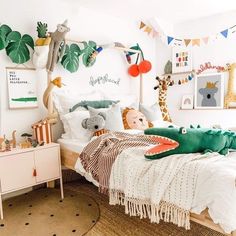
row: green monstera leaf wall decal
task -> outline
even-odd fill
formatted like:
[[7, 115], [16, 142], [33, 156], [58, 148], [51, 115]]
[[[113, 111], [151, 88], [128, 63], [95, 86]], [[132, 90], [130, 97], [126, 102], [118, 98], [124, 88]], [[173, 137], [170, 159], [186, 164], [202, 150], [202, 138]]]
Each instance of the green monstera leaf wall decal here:
[[93, 53], [96, 49], [97, 46], [95, 42], [91, 41], [89, 41], [85, 47], [83, 51], [83, 55], [82, 60], [83, 58], [83, 64], [87, 67], [89, 67], [93, 65], [96, 61], [96, 59], [92, 60], [94, 61], [89, 62], [89, 59]]
[[0, 50], [1, 50], [7, 47], [8, 43], [7, 39], [7, 35], [12, 31], [10, 27], [6, 25], [1, 25], [0, 28]]
[[77, 44], [72, 44], [69, 46], [70, 45], [66, 45], [66, 49], [61, 61], [62, 66], [66, 69], [72, 73], [77, 71], [79, 67], [79, 56], [80, 56], [82, 51], [81, 50]]
[[21, 35], [20, 33], [16, 31], [11, 31], [7, 36], [7, 40], [9, 43], [6, 49], [7, 54], [14, 63], [21, 64], [27, 62], [30, 58], [30, 53], [28, 47], [34, 49], [34, 42], [31, 36], [26, 34], [22, 36]]

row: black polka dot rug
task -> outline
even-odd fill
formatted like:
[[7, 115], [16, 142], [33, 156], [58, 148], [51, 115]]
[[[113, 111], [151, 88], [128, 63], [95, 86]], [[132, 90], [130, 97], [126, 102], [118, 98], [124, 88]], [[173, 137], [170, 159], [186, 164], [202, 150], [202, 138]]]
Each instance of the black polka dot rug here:
[[0, 236], [65, 236], [74, 235], [78, 236], [85, 235], [96, 223], [99, 219], [100, 213], [99, 207], [95, 200], [85, 194], [71, 191], [65, 191], [65, 198], [61, 201], [60, 194], [60, 190], [56, 189], [44, 189], [35, 190], [25, 194], [12, 198], [7, 199], [3, 203], [4, 215], [4, 219], [0, 221]]

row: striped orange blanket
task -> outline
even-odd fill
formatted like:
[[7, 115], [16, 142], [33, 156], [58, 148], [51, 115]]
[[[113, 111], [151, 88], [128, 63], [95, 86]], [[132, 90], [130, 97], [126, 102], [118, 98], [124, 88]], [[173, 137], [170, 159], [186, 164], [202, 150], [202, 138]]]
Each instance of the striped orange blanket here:
[[159, 136], [143, 135], [138, 135], [130, 134], [119, 132], [110, 132], [100, 136], [91, 142], [85, 147], [80, 155], [81, 162], [84, 168], [87, 172], [91, 173], [93, 177], [99, 184], [99, 191], [103, 193], [108, 193], [109, 184], [109, 180], [112, 166], [115, 160], [120, 153], [124, 150], [129, 148], [140, 147], [146, 147], [156, 145], [158, 144], [156, 137], [163, 138]]

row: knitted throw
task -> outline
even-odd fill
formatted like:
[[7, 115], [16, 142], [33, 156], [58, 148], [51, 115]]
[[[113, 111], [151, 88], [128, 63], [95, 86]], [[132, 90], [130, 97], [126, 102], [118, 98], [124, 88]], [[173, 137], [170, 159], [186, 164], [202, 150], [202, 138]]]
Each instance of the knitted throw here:
[[[140, 218], [149, 218], [153, 222], [158, 223], [161, 219], [167, 222], [171, 222], [187, 229], [190, 229], [190, 211], [194, 198], [198, 173], [204, 165], [206, 158], [216, 154], [214, 153], [202, 155], [197, 153], [193, 154], [181, 154], [169, 156], [158, 160], [148, 160], [143, 158], [145, 150], [145, 148], [136, 148], [123, 151], [118, 157], [113, 165], [110, 178], [109, 190], [110, 204], [112, 205], [119, 204], [125, 206], [125, 212], [131, 216], [140, 216]], [[204, 161], [199, 160], [204, 159]]]

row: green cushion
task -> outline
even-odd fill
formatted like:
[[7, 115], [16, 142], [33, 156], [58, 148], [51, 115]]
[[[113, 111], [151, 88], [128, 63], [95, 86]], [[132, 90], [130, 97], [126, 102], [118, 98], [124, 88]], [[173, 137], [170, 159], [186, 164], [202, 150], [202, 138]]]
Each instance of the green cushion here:
[[116, 104], [120, 101], [106, 100], [102, 100], [86, 101], [87, 100], [79, 102], [70, 109], [68, 110], [71, 112], [75, 111], [78, 107], [83, 107], [87, 109], [89, 108], [87, 107], [92, 107], [96, 109], [103, 108], [108, 108], [110, 105], [115, 104]]

